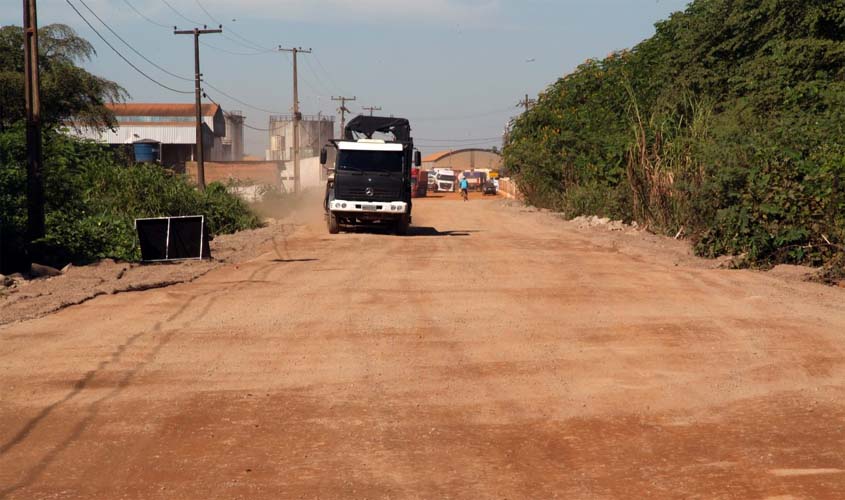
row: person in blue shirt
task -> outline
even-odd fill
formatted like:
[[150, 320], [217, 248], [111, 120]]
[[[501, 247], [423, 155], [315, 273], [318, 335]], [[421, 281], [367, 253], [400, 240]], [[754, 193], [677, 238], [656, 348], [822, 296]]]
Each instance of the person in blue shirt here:
[[462, 196], [464, 201], [468, 201], [468, 188], [469, 186], [468, 181], [466, 178], [462, 178], [460, 182], [460, 187]]

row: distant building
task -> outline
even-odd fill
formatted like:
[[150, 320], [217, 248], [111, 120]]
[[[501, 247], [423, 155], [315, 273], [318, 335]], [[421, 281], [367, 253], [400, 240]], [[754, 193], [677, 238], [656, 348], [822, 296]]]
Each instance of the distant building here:
[[219, 158], [214, 158], [214, 160], [229, 161], [240, 161], [244, 159], [244, 125], [246, 118], [242, 111], [236, 110], [234, 111], [224, 112], [225, 122], [225, 135], [222, 139], [222, 150], [217, 154], [213, 151], [212, 156], [222, 156]]
[[[319, 156], [321, 148], [329, 141], [334, 139], [334, 116], [315, 115], [311, 116], [306, 115], [299, 121], [300, 158], [306, 158]], [[292, 161], [294, 144], [293, 137], [293, 115], [276, 115], [270, 117], [270, 148], [266, 154], [266, 160]]]
[[[118, 127], [112, 130], [82, 129], [78, 135], [113, 146], [131, 146], [137, 161], [156, 162], [180, 172], [184, 171], [186, 162], [194, 160], [196, 155], [196, 125], [195, 104], [134, 103], [107, 105], [115, 114]], [[239, 112], [225, 113], [218, 104], [206, 104], [202, 106], [203, 126], [204, 158], [209, 161], [223, 161], [240, 160], [243, 155], [243, 130], [244, 116]]]
[[495, 151], [483, 149], [463, 149], [443, 151], [429, 155], [423, 158], [423, 169], [430, 170], [437, 168], [448, 168], [457, 171], [486, 170], [500, 170], [503, 164], [503, 159], [501, 155]]

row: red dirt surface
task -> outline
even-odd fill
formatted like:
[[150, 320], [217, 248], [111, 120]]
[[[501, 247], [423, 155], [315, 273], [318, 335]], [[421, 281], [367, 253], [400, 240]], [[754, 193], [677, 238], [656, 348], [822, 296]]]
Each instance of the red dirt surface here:
[[101, 297], [40, 319], [0, 327], [0, 498], [242, 498], [257, 499], [296, 498], [845, 498], [845, 291], [754, 272], [717, 270], [689, 255], [682, 245], [632, 231], [614, 235], [578, 228], [553, 216], [478, 198], [469, 203], [445, 199], [416, 200], [415, 227], [408, 238], [362, 232], [329, 236], [316, 215], [276, 234], [264, 254], [250, 262], [219, 267], [191, 283], [156, 290]]

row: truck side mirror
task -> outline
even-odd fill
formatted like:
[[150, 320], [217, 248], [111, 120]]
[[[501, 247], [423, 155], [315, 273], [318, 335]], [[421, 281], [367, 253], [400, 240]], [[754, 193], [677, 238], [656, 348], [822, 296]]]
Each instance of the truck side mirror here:
[[322, 165], [326, 165], [328, 156], [327, 151], [325, 147], [324, 146], [321, 150], [320, 155], [320, 164]]
[[414, 162], [416, 167], [421, 167], [422, 165], [422, 161], [421, 152], [417, 150], [417, 151], [414, 152]]

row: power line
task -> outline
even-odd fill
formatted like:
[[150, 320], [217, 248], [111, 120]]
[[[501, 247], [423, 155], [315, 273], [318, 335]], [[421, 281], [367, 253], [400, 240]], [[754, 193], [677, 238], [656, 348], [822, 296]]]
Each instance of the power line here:
[[[261, 131], [266, 132], [270, 131], [270, 128], [260, 128], [248, 125], [245, 121], [241, 124], [246, 128], [257, 131]], [[203, 95], [213, 103], [218, 106], [222, 107], [217, 101], [207, 94], [204, 88], [203, 90]]]
[[286, 112], [276, 111], [263, 108], [252, 105], [241, 100], [210, 84], [207, 80], [203, 79], [204, 84], [210, 88], [216, 91], [222, 95], [240, 104], [256, 111], [263, 112], [270, 114], [286, 114]]
[[275, 50], [269, 50], [249, 53], [233, 51], [226, 49], [210, 44], [206, 42], [201, 42], [201, 45], [205, 46], [214, 50], [232, 55], [241, 56], [252, 56], [265, 55], [269, 53], [275, 52]]
[[194, 25], [203, 25], [203, 23], [193, 20], [192, 20], [184, 15], [174, 7], [166, 0], [160, 0], [168, 7], [178, 16], [184, 20]]
[[[311, 58], [306, 58], [305, 60], [311, 74], [315, 77], [317, 82], [321, 85], [319, 85], [321, 92], [319, 93], [323, 94], [322, 90], [331, 90], [321, 84], [324, 84], [314, 68], [309, 59]], [[316, 90], [315, 88], [311, 90]], [[330, 93], [332, 92], [327, 92]]]
[[148, 22], [154, 25], [167, 29], [171, 29], [173, 27], [165, 25], [154, 20], [150, 18], [144, 14], [139, 10], [131, 3], [127, 0], [123, 0], [125, 4], [139, 16]]
[[132, 51], [144, 60], [161, 71], [175, 78], [185, 81], [193, 81], [193, 79], [176, 74], [160, 66], [133, 47], [132, 45], [123, 38], [92, 10], [84, 0], [79, 0], [82, 5], [104, 26], [117, 38]]
[[338, 110], [341, 114], [340, 131], [341, 137], [345, 132], [345, 119], [346, 113], [352, 113], [346, 106], [346, 102], [357, 101], [357, 96], [351, 97], [341, 96], [337, 97], [331, 96], [332, 101], [337, 101], [341, 103]]
[[314, 58], [318, 65], [326, 75], [328, 77], [329, 81], [339, 93], [343, 94], [343, 91], [339, 87], [336, 82], [317, 56], [315, 53]]
[[251, 126], [245, 123], [243, 123], [243, 127], [256, 131], [264, 132], [268, 132], [272, 129], [268, 128], [262, 128]]
[[[216, 46], [206, 42], [201, 42], [201, 45], [212, 49], [216, 51], [238, 56], [252, 56], [268, 54], [276, 51], [270, 49], [257, 52], [249, 52], [251, 53], [233, 51]], [[169, 26], [156, 21], [143, 13], [131, 3], [127, 0], [123, 0], [126, 5], [129, 6], [132, 11], [144, 20], [153, 25], [166, 29], [171, 30], [174, 26]]]
[[194, 92], [177, 90], [159, 82], [147, 74], [139, 68], [128, 59], [119, 51], [101, 34], [96, 29], [73, 4], [69, 0], [65, 0], [66, 2], [76, 13], [109, 48], [113, 51], [125, 62], [137, 72], [155, 84], [167, 90], [181, 94], [191, 94]]
[[[228, 31], [238, 38], [249, 44], [244, 46], [254, 50], [268, 50], [267, 47], [263, 47], [259, 44], [252, 41], [244, 37], [230, 27], [226, 27]], [[207, 8], [198, 0], [194, 1], [204, 13], [215, 23], [221, 25], [223, 24], [209, 12]], [[243, 46], [243, 43], [233, 39], [224, 34], [224, 37]]]
[[[312, 91], [315, 96], [319, 98], [327, 96], [313, 84], [308, 79], [301, 75], [299, 75], [298, 79], [303, 82], [308, 89]], [[285, 56], [289, 63], [292, 63], [292, 59], [288, 53], [280, 48], [275, 50], [282, 52]], [[307, 63], [307, 57], [306, 60]]]
[[526, 94], [524, 100], [522, 100], [516, 105], [519, 107], [523, 107], [527, 113], [537, 102], [537, 100], [535, 99], [531, 99], [528, 94]]

